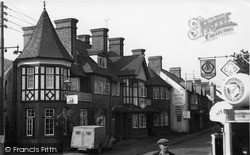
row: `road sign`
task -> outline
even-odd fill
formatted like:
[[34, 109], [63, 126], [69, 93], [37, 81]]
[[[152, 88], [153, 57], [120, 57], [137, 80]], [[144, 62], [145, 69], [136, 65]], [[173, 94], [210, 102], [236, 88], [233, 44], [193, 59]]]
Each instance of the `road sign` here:
[[201, 76], [206, 79], [208, 80], [216, 76], [216, 70], [215, 59], [206, 59], [204, 60], [200, 60], [201, 72]]
[[236, 74], [240, 69], [240, 67], [235, 64], [232, 60], [229, 60], [221, 69], [221, 70], [225, 75], [230, 76]]

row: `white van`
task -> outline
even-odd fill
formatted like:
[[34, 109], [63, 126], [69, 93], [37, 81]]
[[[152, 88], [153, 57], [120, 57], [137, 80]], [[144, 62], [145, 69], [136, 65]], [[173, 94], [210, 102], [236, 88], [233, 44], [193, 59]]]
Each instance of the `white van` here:
[[72, 148], [76, 148], [80, 151], [81, 150], [85, 150], [96, 149], [98, 154], [100, 154], [101, 153], [103, 148], [111, 149], [115, 142], [115, 140], [114, 138], [110, 138], [110, 136], [106, 136], [106, 128], [102, 126], [74, 126], [73, 129], [71, 142], [71, 146]]

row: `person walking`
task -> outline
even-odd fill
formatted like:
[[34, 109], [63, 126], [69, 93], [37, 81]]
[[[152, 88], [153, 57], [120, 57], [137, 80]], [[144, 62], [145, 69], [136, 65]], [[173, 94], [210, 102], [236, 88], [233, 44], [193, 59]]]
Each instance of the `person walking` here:
[[157, 152], [152, 155], [176, 155], [174, 154], [168, 150], [169, 143], [170, 141], [168, 139], [162, 138], [158, 140], [157, 143], [159, 147], [160, 151]]

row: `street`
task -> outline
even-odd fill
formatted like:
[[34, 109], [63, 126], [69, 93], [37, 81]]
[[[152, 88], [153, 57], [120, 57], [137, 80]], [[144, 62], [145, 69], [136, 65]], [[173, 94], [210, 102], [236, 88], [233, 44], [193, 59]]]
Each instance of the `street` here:
[[[169, 150], [176, 155], [211, 155], [212, 150], [211, 145], [211, 133], [213, 132], [208, 132], [206, 133], [189, 140], [183, 142], [169, 147]], [[143, 154], [146, 155], [151, 155], [157, 151], [150, 151], [150, 152]]]

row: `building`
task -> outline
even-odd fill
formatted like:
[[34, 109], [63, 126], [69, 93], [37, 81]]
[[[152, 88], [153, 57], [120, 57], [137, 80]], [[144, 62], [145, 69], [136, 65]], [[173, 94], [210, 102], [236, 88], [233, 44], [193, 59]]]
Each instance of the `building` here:
[[171, 97], [170, 111], [171, 125], [171, 131], [180, 132], [193, 132], [204, 128], [208, 126], [210, 121], [208, 115], [211, 105], [211, 101], [207, 97], [203, 87], [202, 88], [201, 82], [195, 85], [193, 82], [183, 80], [181, 77], [181, 67], [173, 67], [168, 71], [162, 68], [162, 56], [153, 56], [148, 58], [149, 64], [148, 63], [149, 68], [153, 70], [157, 74], [170, 85], [172, 86], [171, 93], [170, 91]]
[[[6, 138], [6, 145], [35, 146], [54, 146], [60, 148], [68, 148], [70, 145], [71, 134], [73, 126], [82, 125], [98, 125], [105, 126], [108, 134], [120, 140], [151, 135], [158, 132], [170, 132], [170, 92], [171, 86], [164, 81], [157, 75], [148, 69], [145, 59], [144, 49], [138, 49], [132, 50], [133, 55], [123, 56], [123, 44], [124, 38], [108, 38], [108, 29], [104, 28], [94, 29], [91, 30], [91, 35], [77, 35], [77, 19], [71, 18], [55, 20], [55, 29], [46, 10], [44, 9], [36, 26], [32, 26], [23, 28], [24, 34], [24, 48], [22, 52], [12, 64], [6, 77], [7, 88], [6, 107], [7, 111], [6, 120], [7, 131]], [[92, 36], [92, 44], [90, 44], [90, 37]]]

